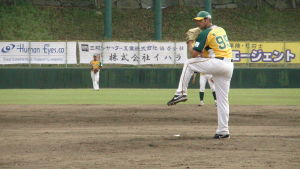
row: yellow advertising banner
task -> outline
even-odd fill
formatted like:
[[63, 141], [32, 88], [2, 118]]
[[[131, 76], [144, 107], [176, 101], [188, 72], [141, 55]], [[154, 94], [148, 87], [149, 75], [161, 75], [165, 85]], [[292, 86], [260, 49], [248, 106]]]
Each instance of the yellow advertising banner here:
[[291, 61], [291, 63], [300, 63], [300, 42], [287, 42], [286, 44], [285, 42], [286, 55], [293, 55], [294, 53], [294, 57]]
[[253, 41], [249, 42], [241, 41], [233, 41], [232, 40], [231, 45], [233, 52], [233, 59], [235, 63], [300, 63], [300, 42], [257, 42]]

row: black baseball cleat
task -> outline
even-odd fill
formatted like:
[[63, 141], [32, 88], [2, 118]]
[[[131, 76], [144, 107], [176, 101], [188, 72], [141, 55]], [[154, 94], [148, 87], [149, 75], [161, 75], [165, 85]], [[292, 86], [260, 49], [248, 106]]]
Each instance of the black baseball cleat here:
[[184, 102], [188, 100], [186, 95], [175, 95], [167, 104], [168, 106], [175, 105], [180, 102]]
[[228, 138], [229, 140], [230, 136], [231, 135], [227, 134], [223, 135], [221, 134], [215, 134], [213, 138], [216, 139], [221, 139]]

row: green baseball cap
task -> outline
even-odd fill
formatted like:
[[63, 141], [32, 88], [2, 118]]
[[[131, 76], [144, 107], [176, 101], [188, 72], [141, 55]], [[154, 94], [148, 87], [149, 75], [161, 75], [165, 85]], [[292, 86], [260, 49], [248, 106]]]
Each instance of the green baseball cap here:
[[198, 12], [197, 16], [194, 18], [192, 19], [198, 21], [202, 20], [206, 18], [210, 18], [211, 20], [212, 17], [209, 12], [205, 11], [202, 11]]

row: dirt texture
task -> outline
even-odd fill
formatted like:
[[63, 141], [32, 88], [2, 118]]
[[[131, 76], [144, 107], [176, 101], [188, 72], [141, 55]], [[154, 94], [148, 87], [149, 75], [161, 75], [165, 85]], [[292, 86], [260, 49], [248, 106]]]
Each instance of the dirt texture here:
[[228, 168], [232, 169], [245, 168], [266, 169], [264, 168], [295, 169], [300, 169], [300, 106], [231, 106], [230, 123], [231, 138], [222, 140], [212, 139], [217, 125], [216, 107], [212, 105], [207, 105], [200, 107], [196, 105], [180, 105], [170, 107], [163, 105], [0, 105], [0, 169], [7, 169], [171, 169]]

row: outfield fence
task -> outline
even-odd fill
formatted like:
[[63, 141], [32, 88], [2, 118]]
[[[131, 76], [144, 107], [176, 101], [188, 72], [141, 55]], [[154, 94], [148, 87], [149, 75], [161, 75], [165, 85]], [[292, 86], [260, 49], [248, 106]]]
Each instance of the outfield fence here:
[[[43, 89], [48, 88], [92, 88], [92, 83], [90, 75], [90, 69], [86, 68], [21, 68], [17, 69], [13, 68], [0, 68], [0, 89], [19, 88], [39, 88]], [[100, 87], [103, 88], [177, 88], [182, 69], [180, 68], [108, 68], [100, 71]], [[236, 68], [234, 71], [231, 83], [231, 88], [300, 88], [300, 69], [292, 69], [282, 68], [278, 69], [274, 68], [270, 69], [260, 68]], [[190, 88], [199, 88], [199, 76], [197, 76], [195, 84], [190, 84]]]

